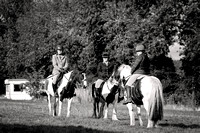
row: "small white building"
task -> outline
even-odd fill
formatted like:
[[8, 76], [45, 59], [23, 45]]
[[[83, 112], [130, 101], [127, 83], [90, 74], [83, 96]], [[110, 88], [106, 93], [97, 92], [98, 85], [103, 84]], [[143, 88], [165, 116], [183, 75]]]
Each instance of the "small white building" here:
[[6, 97], [7, 99], [18, 100], [30, 100], [33, 98], [28, 94], [27, 94], [25, 90], [21, 90], [20, 88], [20, 84], [29, 82], [28, 80], [24, 79], [6, 79], [4, 82], [6, 86]]

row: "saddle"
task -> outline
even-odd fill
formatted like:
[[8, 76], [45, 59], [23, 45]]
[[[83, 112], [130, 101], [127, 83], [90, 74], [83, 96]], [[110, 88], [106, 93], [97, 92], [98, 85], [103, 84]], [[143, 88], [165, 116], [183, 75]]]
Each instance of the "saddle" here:
[[141, 88], [141, 80], [145, 77], [143, 76], [141, 77], [139, 77], [134, 83], [132, 87], [131, 91], [130, 95], [131, 93], [131, 97], [133, 101], [136, 105], [143, 105], [143, 104], [142, 100], [143, 96], [141, 93], [140, 86]]

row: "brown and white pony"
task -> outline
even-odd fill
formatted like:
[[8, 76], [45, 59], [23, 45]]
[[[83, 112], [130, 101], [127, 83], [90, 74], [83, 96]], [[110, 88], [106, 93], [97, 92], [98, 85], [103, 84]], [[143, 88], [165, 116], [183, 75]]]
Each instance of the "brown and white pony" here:
[[114, 68], [114, 71], [109, 79], [101, 84], [99, 87], [96, 87], [96, 83], [95, 81], [92, 85], [92, 89], [93, 105], [93, 113], [92, 117], [98, 118], [102, 118], [107, 119], [108, 117], [108, 108], [111, 103], [113, 106], [112, 116], [112, 120], [118, 120], [116, 110], [116, 103], [119, 102], [118, 99], [119, 90], [118, 86], [119, 82], [119, 78], [117, 74], [116, 76], [115, 70]]
[[71, 116], [70, 115], [70, 111], [71, 105], [72, 100], [75, 95], [75, 90], [77, 87], [86, 88], [87, 84], [86, 80], [86, 76], [85, 73], [82, 73], [77, 70], [73, 70], [63, 75], [63, 77], [61, 80], [60, 85], [59, 85], [57, 90], [58, 94], [58, 97], [55, 97], [54, 94], [53, 88], [52, 86], [53, 76], [51, 75], [44, 80], [43, 83], [44, 83], [46, 87], [45, 88], [47, 89], [41, 90], [47, 94], [48, 102], [49, 114], [51, 115], [52, 112], [51, 107], [51, 97], [54, 97], [54, 103], [53, 116], [55, 116], [57, 115], [56, 111], [57, 103], [58, 101], [59, 108], [58, 112], [58, 116], [61, 116], [62, 103], [64, 98], [66, 98], [68, 103], [67, 106], [67, 117]]

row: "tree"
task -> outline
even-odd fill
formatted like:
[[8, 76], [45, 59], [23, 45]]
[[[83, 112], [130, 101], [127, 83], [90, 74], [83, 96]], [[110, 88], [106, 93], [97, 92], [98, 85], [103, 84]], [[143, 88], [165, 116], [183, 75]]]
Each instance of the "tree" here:
[[183, 69], [185, 78], [185, 82], [187, 86], [187, 93], [193, 96], [192, 97], [194, 107], [198, 105], [200, 105], [199, 96], [200, 92], [199, 87], [200, 87], [199, 78], [200, 66], [199, 68], [200, 62], [199, 60], [200, 58], [199, 52], [200, 48], [200, 44], [199, 43], [200, 39], [199, 35], [200, 31], [200, 27], [199, 23], [200, 19], [199, 14], [200, 16], [200, 1], [190, 0], [191, 1], [178, 2], [180, 14], [179, 21], [179, 32], [178, 36], [180, 39], [180, 44], [184, 45], [184, 52], [182, 53], [184, 56], [181, 61], [182, 61], [182, 71]]

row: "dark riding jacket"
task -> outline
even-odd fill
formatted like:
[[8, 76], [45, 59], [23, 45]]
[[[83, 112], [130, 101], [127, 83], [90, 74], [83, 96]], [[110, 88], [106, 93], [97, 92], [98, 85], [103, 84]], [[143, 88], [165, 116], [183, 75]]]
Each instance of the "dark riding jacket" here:
[[149, 74], [150, 72], [150, 68], [149, 70], [150, 66], [150, 62], [148, 57], [146, 53], [143, 53], [137, 57], [132, 67], [132, 74]]
[[109, 62], [107, 67], [106, 64], [102, 62], [100, 63], [99, 64], [97, 68], [98, 78], [104, 80], [105, 80], [109, 79], [113, 72], [114, 67], [113, 67], [112, 63], [111, 65]]

